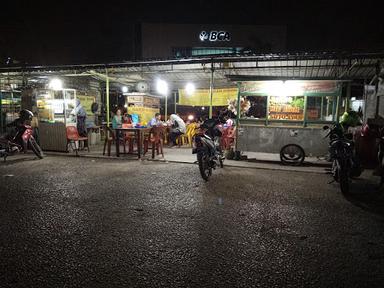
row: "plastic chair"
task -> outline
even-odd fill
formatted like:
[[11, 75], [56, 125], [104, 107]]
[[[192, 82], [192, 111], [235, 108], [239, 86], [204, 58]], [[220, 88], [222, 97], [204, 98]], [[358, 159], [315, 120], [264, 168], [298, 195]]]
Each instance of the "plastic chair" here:
[[78, 133], [78, 131], [76, 127], [74, 126], [69, 126], [67, 127], [66, 127], [67, 147], [67, 151], [68, 149], [69, 144], [73, 150], [77, 153], [75, 154], [78, 155], [78, 151], [79, 149], [76, 144], [76, 142], [79, 142], [79, 147], [82, 141], [84, 149], [87, 148], [88, 152], [90, 151], [88, 143], [88, 137], [81, 137]]
[[149, 144], [151, 144], [152, 154], [152, 159], [154, 159], [155, 155], [155, 149], [157, 152], [157, 156], [161, 153], [164, 158], [163, 148], [164, 136], [165, 128], [163, 127], [152, 127], [149, 134], [144, 140], [144, 155], [148, 152], [149, 146]]
[[103, 155], [105, 155], [106, 146], [108, 149], [108, 156], [111, 156], [111, 147], [112, 143], [116, 140], [115, 135], [113, 131], [110, 127], [104, 126], [104, 132], [105, 138], [104, 142]]
[[227, 150], [230, 149], [234, 142], [235, 138], [235, 131], [236, 131], [235, 127], [227, 127], [223, 132], [223, 134], [221, 138], [221, 145], [223, 150]]
[[190, 128], [189, 131], [187, 131], [188, 142], [191, 147], [193, 146], [192, 140], [196, 133], [196, 131], [197, 123], [193, 123], [189, 124]]
[[136, 133], [134, 132], [124, 132], [124, 153], [126, 153], [126, 145], [128, 142], [128, 151], [129, 153], [133, 152], [134, 148], [133, 147], [134, 142], [137, 142], [136, 135]]

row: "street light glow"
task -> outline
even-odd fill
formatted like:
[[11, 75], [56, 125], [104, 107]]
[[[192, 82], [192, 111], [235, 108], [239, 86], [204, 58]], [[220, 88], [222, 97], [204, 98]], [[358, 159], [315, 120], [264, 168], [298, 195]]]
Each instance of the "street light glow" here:
[[159, 79], [158, 78], [156, 85], [157, 90], [160, 94], [165, 96], [168, 92], [168, 85], [166, 81]]
[[56, 78], [57, 79], [52, 79], [49, 84], [49, 88], [55, 90], [62, 90], [62, 88], [63, 84], [61, 80]]
[[125, 93], [129, 92], [128, 91], [128, 87], [127, 86], [123, 86], [122, 88], [122, 92]]
[[192, 95], [195, 91], [195, 85], [192, 83], [187, 83], [185, 87], [185, 90], [188, 95]]

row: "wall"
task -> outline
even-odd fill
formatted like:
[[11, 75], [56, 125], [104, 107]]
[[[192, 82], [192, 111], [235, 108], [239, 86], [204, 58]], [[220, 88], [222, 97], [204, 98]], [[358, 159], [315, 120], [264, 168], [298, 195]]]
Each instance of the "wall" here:
[[245, 125], [241, 125], [239, 132], [239, 143], [238, 149], [241, 151], [260, 152], [271, 153], [279, 153], [281, 148], [285, 145], [290, 144], [297, 144], [304, 149], [306, 156], [322, 156], [326, 155], [328, 148], [328, 138], [324, 138], [326, 132], [320, 128], [303, 128], [269, 127]]

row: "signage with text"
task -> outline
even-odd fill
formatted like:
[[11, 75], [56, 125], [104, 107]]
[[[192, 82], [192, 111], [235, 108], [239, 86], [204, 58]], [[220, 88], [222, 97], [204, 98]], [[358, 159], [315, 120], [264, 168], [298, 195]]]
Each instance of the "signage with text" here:
[[201, 31], [199, 36], [200, 40], [204, 42], [207, 41], [211, 42], [222, 41], [229, 41], [231, 40], [229, 32], [225, 31]]

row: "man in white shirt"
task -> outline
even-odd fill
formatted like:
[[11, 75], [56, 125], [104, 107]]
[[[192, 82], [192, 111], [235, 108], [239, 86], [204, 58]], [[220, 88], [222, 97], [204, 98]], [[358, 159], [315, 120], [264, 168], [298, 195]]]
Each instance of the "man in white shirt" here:
[[184, 134], [186, 131], [186, 127], [185, 123], [179, 116], [175, 114], [171, 114], [170, 117], [169, 122], [172, 128], [171, 127], [170, 138], [171, 146], [175, 146], [176, 144], [176, 140], [178, 136]]

